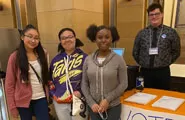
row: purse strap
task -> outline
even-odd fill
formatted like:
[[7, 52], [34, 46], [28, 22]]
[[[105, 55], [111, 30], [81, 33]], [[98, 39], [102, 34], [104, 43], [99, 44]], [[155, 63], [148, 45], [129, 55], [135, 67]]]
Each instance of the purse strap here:
[[40, 83], [41, 81], [42, 83], [42, 80], [40, 76], [38, 74], [34, 67], [29, 63], [30, 66], [36, 75]]
[[38, 74], [34, 67], [29, 63], [30, 66], [36, 75], [38, 80], [39, 80], [40, 83], [42, 83], [42, 86], [45, 94], [46, 96], [46, 91], [44, 86], [42, 82], [43, 82], [42, 79]]

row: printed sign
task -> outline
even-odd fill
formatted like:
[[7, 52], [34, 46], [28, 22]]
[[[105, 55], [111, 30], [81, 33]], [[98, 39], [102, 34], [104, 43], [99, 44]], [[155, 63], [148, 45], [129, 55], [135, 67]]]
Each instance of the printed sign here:
[[166, 113], [162, 112], [158, 112], [150, 110], [147, 110], [139, 108], [134, 107], [127, 105], [122, 104], [122, 107], [121, 120], [185, 120], [185, 114], [184, 116], [175, 114]]

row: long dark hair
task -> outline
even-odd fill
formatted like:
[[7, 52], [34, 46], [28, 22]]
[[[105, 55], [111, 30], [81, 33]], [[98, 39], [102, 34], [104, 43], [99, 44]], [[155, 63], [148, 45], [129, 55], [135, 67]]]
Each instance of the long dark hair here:
[[[19, 46], [17, 49], [16, 60], [16, 64], [18, 68], [19, 68], [21, 72], [20, 75], [20, 79], [24, 81], [25, 83], [29, 83], [29, 75], [28, 70], [29, 72], [29, 67], [28, 58], [26, 54], [26, 50], [24, 45], [24, 41], [22, 39]], [[48, 68], [47, 57], [42, 46], [40, 42], [39, 42], [38, 46], [34, 49], [34, 52], [37, 53], [39, 62], [41, 66], [42, 83], [43, 85], [47, 85], [48, 79], [49, 81], [48, 72]], [[22, 38], [24, 36], [26, 32], [32, 29], [36, 30], [39, 33], [37, 29], [32, 25], [28, 24], [30, 25], [27, 25], [20, 33]]]
[[112, 37], [112, 43], [118, 41], [120, 38], [119, 34], [116, 28], [116, 27], [113, 26], [109, 27], [108, 27], [104, 25], [98, 26], [94, 24], [93, 24], [89, 26], [86, 31], [86, 35], [89, 39], [91, 42], [95, 42], [96, 40], [96, 36], [99, 31], [103, 29], [105, 29], [110, 30]]
[[[64, 28], [60, 30], [58, 34], [59, 41], [62, 39], [60, 37], [63, 32], [67, 31], [71, 31], [76, 39], [76, 42], [75, 47], [80, 47], [84, 45], [80, 40], [81, 39], [76, 38], [76, 34], [73, 29], [69, 28]], [[60, 53], [65, 52], [65, 50], [61, 44], [60, 42], [58, 45], [58, 52]]]

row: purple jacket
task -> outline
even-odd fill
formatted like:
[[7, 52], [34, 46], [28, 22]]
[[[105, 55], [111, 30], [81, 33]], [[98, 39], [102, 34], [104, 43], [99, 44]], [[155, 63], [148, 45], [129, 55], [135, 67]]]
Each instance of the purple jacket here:
[[[68, 55], [64, 52], [55, 56], [51, 62], [50, 69], [50, 79], [51, 81], [49, 83], [50, 94], [57, 103], [70, 103], [72, 99], [72, 96], [69, 96], [66, 91], [67, 91], [66, 84], [66, 76], [64, 60], [67, 56]], [[69, 65], [68, 70], [69, 74], [69, 78], [73, 88], [73, 91], [80, 91], [81, 93], [80, 83], [81, 85], [82, 75], [82, 70], [83, 64], [87, 55], [81, 49], [77, 48], [69, 57]]]

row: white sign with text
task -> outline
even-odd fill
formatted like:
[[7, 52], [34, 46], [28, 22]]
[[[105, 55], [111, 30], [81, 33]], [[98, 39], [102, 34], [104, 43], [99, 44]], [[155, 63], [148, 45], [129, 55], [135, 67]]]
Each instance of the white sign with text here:
[[185, 114], [184, 116], [182, 115], [173, 114], [161, 112], [151, 111], [153, 110], [147, 110], [131, 106], [122, 104], [122, 107], [121, 120], [185, 120]]

